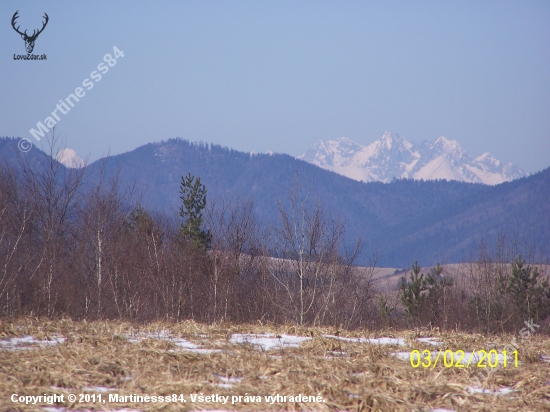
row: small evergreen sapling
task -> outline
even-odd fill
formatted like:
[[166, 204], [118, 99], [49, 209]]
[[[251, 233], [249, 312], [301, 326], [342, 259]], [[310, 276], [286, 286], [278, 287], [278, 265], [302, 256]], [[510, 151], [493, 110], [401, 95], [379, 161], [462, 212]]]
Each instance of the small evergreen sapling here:
[[550, 314], [550, 286], [547, 278], [541, 281], [539, 279], [541, 275], [537, 268], [530, 265], [525, 265], [525, 260], [519, 255], [512, 263], [512, 268], [511, 275], [508, 279], [508, 283], [506, 287], [506, 292], [511, 296], [513, 304], [515, 307], [515, 313], [519, 314], [524, 319], [534, 319], [536, 320], [543, 319]]
[[[425, 275], [419, 272], [421, 269], [415, 260], [409, 282], [402, 276], [400, 285], [401, 295], [401, 301], [405, 308], [407, 315], [411, 318], [416, 319], [420, 322], [425, 321], [433, 324], [440, 321], [441, 309], [445, 312], [446, 308], [446, 289], [452, 286], [452, 281], [442, 276], [443, 269], [439, 263], [432, 269], [432, 273]], [[444, 314], [444, 323], [446, 322], [446, 314]]]
[[423, 294], [427, 289], [427, 282], [424, 278], [424, 274], [420, 274], [420, 268], [415, 260], [415, 263], [412, 267], [412, 272], [410, 275], [410, 280], [408, 283], [405, 277], [401, 277], [401, 283], [400, 287], [401, 293], [401, 301], [405, 308], [406, 313], [411, 317], [418, 318], [423, 305], [422, 304], [425, 298]]
[[181, 178], [180, 191], [182, 203], [179, 214], [183, 221], [180, 228], [180, 234], [183, 239], [189, 239], [197, 248], [205, 250], [210, 248], [211, 237], [210, 232], [201, 229], [203, 218], [202, 212], [206, 206], [206, 190], [205, 185], [201, 184], [200, 177], [195, 178], [189, 172], [187, 176]]

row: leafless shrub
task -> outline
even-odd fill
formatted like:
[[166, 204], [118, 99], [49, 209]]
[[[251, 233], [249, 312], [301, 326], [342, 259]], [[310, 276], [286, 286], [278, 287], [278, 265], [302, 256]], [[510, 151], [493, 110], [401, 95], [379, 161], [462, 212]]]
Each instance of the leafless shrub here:
[[21, 276], [28, 262], [28, 256], [25, 252], [24, 237], [33, 216], [34, 208], [32, 204], [21, 202], [16, 175], [14, 168], [7, 165], [0, 165], [0, 263], [1, 267], [0, 278], [0, 314], [5, 314], [15, 312], [18, 305], [16, 282], [17, 278]]
[[311, 190], [302, 188], [297, 180], [289, 191], [288, 206], [281, 201], [278, 202], [280, 222], [271, 229], [270, 250], [274, 251], [276, 256], [268, 266], [268, 272], [271, 283], [270, 294], [272, 305], [276, 307], [285, 322], [294, 322], [300, 325], [324, 325], [328, 324], [348, 327], [362, 324], [365, 316], [366, 304], [372, 296], [371, 276], [361, 277], [353, 265], [361, 250], [361, 241], [344, 254], [344, 224], [328, 215], [318, 200], [315, 204], [311, 198]]
[[67, 169], [55, 160], [59, 149], [59, 141], [53, 131], [47, 142], [48, 155], [34, 165], [30, 165], [27, 157], [20, 162], [21, 175], [18, 180], [19, 195], [16, 210], [29, 210], [29, 204], [33, 212], [25, 231], [25, 248], [29, 257], [28, 270], [23, 276], [28, 286], [23, 298], [23, 305], [32, 307], [31, 312], [38, 315], [56, 316], [59, 311], [64, 312], [69, 304], [63, 287], [67, 285], [67, 277], [72, 270], [74, 261], [69, 257], [74, 252], [75, 240], [77, 233], [73, 230], [78, 208], [81, 200], [79, 191], [83, 177], [84, 169]]

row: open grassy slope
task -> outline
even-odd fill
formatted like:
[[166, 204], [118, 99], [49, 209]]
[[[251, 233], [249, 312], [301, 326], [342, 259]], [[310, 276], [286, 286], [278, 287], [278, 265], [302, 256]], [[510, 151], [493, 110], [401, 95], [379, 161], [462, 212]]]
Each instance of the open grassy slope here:
[[[222, 410], [282, 410], [427, 411], [439, 408], [448, 410], [521, 411], [550, 410], [550, 364], [544, 360], [550, 353], [550, 338], [536, 334], [519, 341], [519, 367], [498, 368], [486, 381], [476, 368], [447, 368], [441, 363], [434, 368], [413, 368], [408, 360], [402, 360], [391, 354], [419, 349], [465, 351], [495, 349], [500, 353], [514, 336], [490, 336], [422, 330], [403, 332], [388, 330], [374, 334], [364, 331], [347, 332], [325, 329], [262, 325], [230, 325], [208, 326], [192, 322], [139, 325], [119, 322], [74, 322], [69, 320], [47, 321], [26, 318], [13, 321], [2, 319], [0, 326], [0, 409], [33, 411], [55, 406], [46, 404], [26, 405], [10, 401], [12, 394], [25, 395], [64, 394], [65, 401], [69, 394], [100, 394], [107, 402], [61, 403], [55, 410]], [[109, 394], [122, 396], [183, 394], [186, 402], [157, 403], [109, 402]], [[266, 401], [265, 396], [321, 395], [322, 402]], [[229, 396], [228, 402], [193, 402], [191, 395]], [[403, 340], [378, 341], [365, 339], [377, 337], [403, 338]], [[243, 396], [242, 400], [231, 404], [232, 396]], [[244, 395], [254, 396], [254, 402], [245, 402]], [[435, 338], [431, 342], [419, 341], [419, 337]], [[344, 338], [363, 338], [360, 342]]]

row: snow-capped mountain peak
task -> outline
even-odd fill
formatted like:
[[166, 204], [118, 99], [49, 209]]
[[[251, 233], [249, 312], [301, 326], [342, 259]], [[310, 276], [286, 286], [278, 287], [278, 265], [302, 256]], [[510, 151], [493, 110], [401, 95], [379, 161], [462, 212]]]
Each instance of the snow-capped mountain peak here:
[[69, 168], [81, 168], [85, 166], [84, 160], [77, 155], [76, 151], [70, 148], [66, 148], [59, 151], [55, 157], [57, 161], [58, 161], [64, 165]]
[[442, 179], [489, 184], [496, 184], [526, 176], [525, 172], [513, 164], [503, 164], [487, 152], [473, 160], [456, 140], [450, 140], [442, 135], [432, 142], [424, 142], [420, 144], [411, 143], [399, 135], [385, 132], [380, 138], [368, 146], [361, 145], [348, 138], [342, 137], [336, 140], [321, 140], [299, 158], [324, 168], [360, 181], [379, 181], [388, 182], [395, 178], [409, 178], [430, 180], [435, 179]]
[[483, 154], [474, 159], [474, 162], [481, 164], [484, 164], [490, 167], [499, 167], [501, 163], [498, 159], [494, 158], [490, 153], [487, 152]]
[[389, 132], [385, 132], [379, 140], [380, 140], [380, 145], [386, 146], [384, 147], [389, 150], [392, 148], [392, 145], [394, 138]]

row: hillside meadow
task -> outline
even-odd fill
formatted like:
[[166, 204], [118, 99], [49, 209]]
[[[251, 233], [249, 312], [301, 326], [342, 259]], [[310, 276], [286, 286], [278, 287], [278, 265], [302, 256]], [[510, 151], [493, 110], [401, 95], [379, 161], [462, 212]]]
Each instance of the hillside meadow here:
[[[534, 333], [518, 335], [489, 335], [449, 332], [423, 328], [407, 331], [381, 330], [374, 333], [367, 330], [342, 330], [261, 324], [222, 324], [208, 325], [192, 322], [138, 324], [112, 321], [76, 322], [68, 319], [50, 320], [27, 317], [0, 320], [0, 410], [43, 411], [88, 410], [158, 411], [201, 410], [432, 411], [541, 411], [550, 409], [550, 340], [533, 327]], [[425, 368], [414, 356], [412, 367], [409, 352], [431, 350], [434, 358], [439, 351], [465, 351], [466, 357], [461, 363], [447, 352], [446, 360]], [[491, 358], [485, 368], [472, 366], [486, 363], [476, 358], [466, 367], [470, 351], [492, 350], [501, 356]], [[502, 351], [510, 348], [511, 341], [518, 347], [517, 367], [513, 355], [508, 357], [507, 367], [503, 366]], [[25, 397], [58, 395], [57, 404], [47, 404], [47, 397], [34, 404], [24, 404]], [[70, 403], [68, 395], [76, 395], [76, 401]]]

